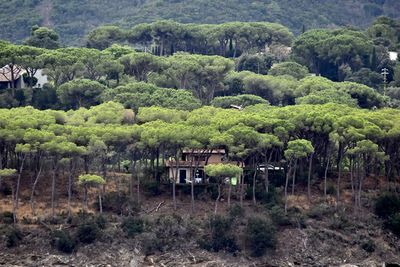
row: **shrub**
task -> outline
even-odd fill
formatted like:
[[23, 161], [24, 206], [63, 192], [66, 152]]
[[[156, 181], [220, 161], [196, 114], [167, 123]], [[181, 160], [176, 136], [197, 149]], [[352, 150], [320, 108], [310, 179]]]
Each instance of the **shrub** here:
[[98, 226], [96, 223], [92, 222], [88, 222], [84, 224], [79, 226], [77, 232], [77, 239], [81, 242], [87, 244], [93, 243], [99, 236], [100, 235], [100, 231]]
[[386, 193], [379, 197], [376, 202], [375, 207], [375, 213], [380, 217], [386, 219], [398, 212], [400, 212], [400, 197], [394, 194], [388, 193]]
[[249, 217], [247, 227], [245, 232], [246, 234], [246, 239], [251, 247], [252, 256], [258, 257], [264, 255], [268, 248], [274, 248], [276, 244], [276, 230], [272, 222], [272, 221], [263, 218], [255, 217], [250, 219]]
[[22, 233], [18, 228], [14, 227], [10, 227], [5, 230], [6, 244], [6, 246], [9, 248], [17, 246], [22, 239], [23, 237]]
[[399, 236], [400, 236], [400, 212], [391, 216], [386, 223], [387, 228], [389, 229], [395, 234]]
[[6, 212], [0, 213], [0, 222], [3, 222], [5, 224], [12, 224], [14, 222], [13, 217], [13, 213], [8, 211], [4, 211]]
[[[140, 205], [136, 200], [132, 200], [125, 192], [109, 192], [104, 195], [102, 200], [103, 210], [103, 211], [110, 212], [120, 215], [120, 214], [124, 215], [128, 215], [137, 214], [140, 210]], [[96, 205], [97, 210], [99, 208], [99, 204], [97, 200]]]
[[308, 217], [319, 220], [321, 220], [326, 216], [334, 212], [331, 207], [326, 204], [318, 204], [314, 206], [307, 212]]
[[1, 192], [4, 196], [8, 196], [12, 195], [12, 190], [10, 186], [6, 183], [2, 183], [1, 187], [0, 188], [0, 194]]
[[228, 212], [229, 212], [229, 217], [234, 220], [240, 218], [244, 216], [245, 212], [244, 208], [237, 204], [236, 204], [231, 207], [230, 208]]
[[133, 237], [137, 234], [142, 233], [144, 230], [144, 223], [143, 219], [130, 216], [130, 217], [125, 218], [122, 223], [121, 226], [123, 230], [126, 234], [129, 237]]
[[52, 245], [58, 249], [60, 251], [66, 253], [72, 253], [75, 248], [76, 244], [76, 242], [74, 238], [72, 238], [68, 232], [64, 230], [57, 230], [52, 233]]
[[200, 246], [204, 249], [211, 251], [217, 252], [221, 250], [225, 250], [229, 252], [235, 252], [239, 250], [235, 237], [231, 230], [231, 220], [227, 218], [220, 216], [215, 216], [210, 219], [209, 226], [209, 232], [201, 238], [198, 242]]
[[336, 195], [337, 192], [336, 189], [335, 185], [331, 183], [330, 182], [327, 186], [327, 190], [326, 191], [328, 195]]
[[286, 226], [291, 225], [291, 223], [290, 219], [281, 207], [277, 206], [273, 206], [270, 211], [270, 216], [272, 220], [276, 225], [281, 226]]
[[370, 239], [368, 239], [363, 242], [362, 241], [361, 248], [364, 250], [369, 253], [370, 253], [374, 252], [376, 247], [374, 241]]
[[[128, 202], [128, 197], [126, 193], [124, 192], [119, 192], [121, 193], [115, 192], [109, 192], [105, 194], [104, 195], [102, 199], [102, 205], [103, 211], [110, 212], [112, 212], [116, 214], [121, 214], [124, 212], [124, 208]], [[96, 207], [98, 210], [99, 206], [98, 200], [96, 203]]]
[[155, 222], [153, 226], [153, 231], [156, 235], [158, 237], [159, 241], [162, 246], [162, 248], [171, 247], [184, 241], [186, 233], [187, 233], [186, 229], [183, 224], [184, 222], [182, 218], [179, 215], [174, 214], [170, 215], [159, 216]]
[[107, 224], [107, 220], [105, 216], [101, 215], [100, 215], [96, 217], [95, 221], [97, 225], [100, 228], [98, 229], [102, 229], [102, 230], [106, 228]]
[[139, 237], [142, 249], [142, 252], [147, 256], [155, 253], [162, 250], [162, 245], [160, 244], [160, 240], [155, 233], [144, 233]]
[[161, 194], [161, 192], [160, 188], [159, 183], [156, 182], [158, 181], [154, 181], [148, 180], [147, 179], [141, 182], [141, 186], [145, 195], [150, 196], [157, 196]]

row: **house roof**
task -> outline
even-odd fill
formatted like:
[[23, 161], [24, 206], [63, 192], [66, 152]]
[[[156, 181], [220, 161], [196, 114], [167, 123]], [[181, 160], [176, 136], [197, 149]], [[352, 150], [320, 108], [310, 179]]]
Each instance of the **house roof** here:
[[[12, 73], [11, 69], [9, 65], [3, 66], [5, 67], [0, 68], [0, 82], [10, 82], [12, 79]], [[13, 70], [14, 72], [14, 80], [16, 80], [21, 77], [20, 76], [26, 72], [22, 67], [16, 66], [15, 66]]]
[[189, 149], [184, 149], [183, 152], [185, 154], [218, 154], [226, 154], [225, 149], [193, 149], [195, 150]]

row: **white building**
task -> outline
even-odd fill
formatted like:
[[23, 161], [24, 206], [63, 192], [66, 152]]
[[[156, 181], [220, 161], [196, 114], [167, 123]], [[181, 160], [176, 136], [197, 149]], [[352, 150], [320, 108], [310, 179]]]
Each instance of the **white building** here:
[[[26, 72], [22, 67], [17, 66], [13, 66], [12, 71], [9, 65], [7, 65], [1, 68], [0, 69], [0, 89], [3, 89], [12, 88], [14, 83], [14, 88], [21, 89], [26, 88], [30, 85], [24, 81], [23, 77]], [[42, 87], [46, 82], [47, 84], [48, 80], [47, 75], [44, 75], [42, 70], [40, 69], [38, 70], [37, 70], [34, 76], [37, 80], [35, 87]]]

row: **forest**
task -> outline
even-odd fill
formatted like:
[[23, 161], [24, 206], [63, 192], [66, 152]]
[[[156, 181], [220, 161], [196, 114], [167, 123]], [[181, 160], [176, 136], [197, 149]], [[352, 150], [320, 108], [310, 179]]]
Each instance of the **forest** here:
[[[78, 244], [92, 243], [110, 219], [102, 214], [114, 213], [119, 216], [120, 229], [129, 237], [140, 236], [144, 253], [149, 255], [176, 246], [190, 235], [197, 237], [196, 246], [209, 251], [226, 251], [234, 254], [242, 250], [251, 256], [260, 257], [276, 248], [280, 228], [307, 228], [306, 216], [316, 221], [334, 214], [343, 220], [331, 225], [335, 231], [352, 232], [351, 220], [367, 220], [372, 212], [384, 231], [389, 231], [396, 239], [400, 234], [400, 199], [397, 192], [400, 188], [400, 61], [389, 57], [389, 53], [400, 49], [400, 21], [380, 16], [365, 31], [350, 27], [306, 30], [297, 37], [286, 27], [276, 23], [256, 22], [231, 22], [219, 24], [186, 24], [167, 20], [138, 24], [129, 29], [112, 26], [101, 26], [88, 33], [85, 47], [62, 47], [58, 33], [50, 28], [33, 26], [29, 37], [21, 45], [0, 40], [0, 79], [0, 141], [0, 193], [3, 203], [12, 203], [0, 216], [0, 222], [7, 224], [41, 224], [52, 230], [52, 245], [61, 251], [69, 253], [77, 250]], [[206, 163], [214, 150], [225, 150], [223, 164], [210, 164], [203, 168], [210, 182], [205, 185], [196, 183], [193, 174], [188, 177], [189, 183], [182, 185], [177, 178], [181, 156], [187, 150], [200, 151]], [[206, 205], [209, 216], [200, 233], [190, 233], [191, 225], [176, 214], [182, 211], [194, 218]], [[160, 197], [164, 199], [146, 214], [157, 212], [166, 202], [170, 203], [167, 216], [152, 220], [143, 214], [143, 206], [148, 199]], [[357, 243], [366, 254], [385, 251], [372, 236], [359, 235]], [[16, 246], [22, 239], [18, 226], [4, 227], [7, 247]], [[304, 212], [296, 206], [296, 197], [304, 196], [307, 208]], [[74, 230], [55, 230], [54, 224], [71, 224]], [[38, 84], [38, 72], [47, 75], [48, 83]], [[167, 163], [172, 161], [173, 179], [168, 176]], [[248, 208], [253, 209], [259, 216], [244, 215]], [[400, 248], [394, 244], [390, 250], [395, 256]], [[199, 166], [201, 160], [198, 156], [190, 166]], [[231, 226], [236, 224], [242, 226], [237, 234]], [[21, 88], [16, 81], [18, 76], [26, 86]], [[387, 72], [384, 77], [380, 72], [385, 68]], [[348, 216], [346, 223], [341, 216]]]
[[182, 1], [178, 0], [159, 1], [155, 0], [124, 0], [116, 2], [104, 0], [91, 1], [87, 0], [82, 1], [74, 0], [67, 1], [55, 0], [1, 0], [0, 19], [0, 39], [4, 39], [14, 42], [20, 42], [29, 36], [29, 28], [36, 24], [54, 28], [61, 36], [62, 44], [79, 46], [84, 44], [86, 34], [94, 28], [103, 25], [113, 25], [128, 28], [140, 23], [147, 23], [163, 19], [171, 19], [183, 23], [202, 23], [211, 24], [235, 21], [266, 21], [279, 23], [284, 25], [297, 35], [302, 33], [302, 29], [329, 28], [350, 25], [361, 28], [366, 28], [376, 17], [384, 15], [394, 18], [399, 18], [398, 10], [400, 6], [398, 0], [339, 0], [313, 1], [311, 5], [309, 0], [266, 0], [248, 1], [238, 0], [217, 2], [209, 0]]

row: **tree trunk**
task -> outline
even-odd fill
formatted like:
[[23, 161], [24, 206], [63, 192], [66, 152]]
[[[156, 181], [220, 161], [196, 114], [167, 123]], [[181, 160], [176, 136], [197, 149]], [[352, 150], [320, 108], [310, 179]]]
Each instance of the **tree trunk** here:
[[101, 194], [102, 192], [99, 188], [99, 197], [98, 195], [99, 199], [99, 210], [101, 214], [103, 212], [102, 205], [102, 198]]
[[55, 218], [55, 196], [56, 178], [58, 166], [58, 159], [54, 159], [53, 167], [52, 184], [51, 202], [51, 215], [53, 221]]
[[72, 213], [71, 210], [71, 204], [72, 192], [73, 176], [74, 178], [75, 165], [73, 161], [73, 159], [71, 159], [70, 167], [71, 169], [68, 178], [68, 218], [71, 218]]
[[326, 200], [327, 197], [327, 175], [329, 167], [330, 159], [329, 157], [328, 157], [325, 169], [324, 176], [324, 196]]
[[231, 205], [231, 198], [232, 186], [232, 182], [230, 177], [229, 181], [228, 196], [228, 206], [230, 209]]
[[256, 205], [256, 179], [258, 167], [258, 166], [256, 163], [253, 177], [253, 188], [252, 192], [253, 204]]
[[288, 191], [288, 186], [290, 174], [292, 170], [290, 169], [292, 169], [291, 164], [292, 164], [292, 160], [291, 159], [288, 165], [288, 170], [286, 175], [285, 188], [285, 214], [287, 214]]
[[311, 177], [312, 167], [313, 157], [314, 153], [311, 153], [309, 163], [309, 168], [308, 175], [307, 186], [308, 200], [310, 203], [311, 199]]
[[216, 199], [215, 204], [214, 215], [217, 215], [218, 203], [220, 199], [221, 195], [221, 188], [222, 184], [220, 183], [218, 183], [218, 195]]
[[295, 159], [294, 167], [293, 169], [292, 184], [292, 190], [291, 195], [294, 195], [295, 187], [296, 169], [297, 171], [297, 161], [299, 160]]
[[[30, 199], [31, 205], [32, 215], [35, 216], [36, 216], [35, 206], [34, 201], [34, 196], [37, 184], [39, 180], [41, 173], [43, 165], [43, 162], [40, 162], [40, 165], [39, 170], [37, 174], [34, 182], [32, 188], [31, 197], [31, 201]], [[39, 161], [40, 159], [42, 157], [39, 157]]]
[[243, 207], [243, 200], [244, 184], [244, 176], [245, 175], [241, 174], [240, 179], [241, 179], [240, 181], [241, 185], [240, 188], [240, 206]]
[[16, 195], [15, 194], [16, 200], [16, 207], [18, 210], [19, 206], [19, 199], [20, 185], [22, 173], [26, 157], [27, 157], [27, 156], [26, 152], [23, 157], [19, 171], [17, 182]]

